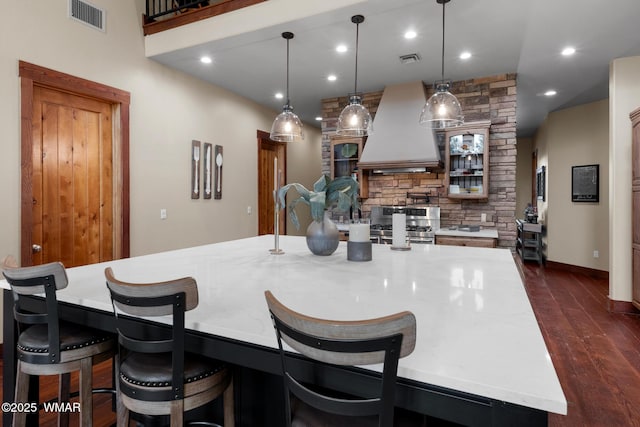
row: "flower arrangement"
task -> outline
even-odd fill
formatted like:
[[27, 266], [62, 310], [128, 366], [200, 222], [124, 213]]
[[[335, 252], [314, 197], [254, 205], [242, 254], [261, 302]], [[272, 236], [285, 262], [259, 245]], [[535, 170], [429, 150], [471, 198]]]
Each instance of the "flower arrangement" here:
[[327, 175], [323, 175], [313, 184], [313, 190], [309, 190], [301, 184], [297, 183], [286, 184], [279, 190], [278, 195], [281, 206], [285, 206], [285, 197], [290, 188], [295, 188], [300, 197], [297, 198], [290, 202], [288, 206], [289, 214], [293, 224], [299, 229], [299, 221], [295, 209], [297, 205], [301, 202], [310, 206], [311, 215], [314, 221], [319, 222], [323, 221], [324, 211], [335, 205], [339, 211], [348, 211], [351, 206], [356, 210], [359, 206], [358, 196], [359, 190], [359, 184], [355, 179], [349, 176], [336, 177], [333, 181]]

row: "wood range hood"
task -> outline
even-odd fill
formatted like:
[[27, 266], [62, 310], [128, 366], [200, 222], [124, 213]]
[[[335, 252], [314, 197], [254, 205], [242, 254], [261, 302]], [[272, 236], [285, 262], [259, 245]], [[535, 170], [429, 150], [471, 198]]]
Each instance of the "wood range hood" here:
[[424, 85], [422, 81], [412, 82], [387, 86], [384, 91], [373, 122], [373, 131], [368, 137], [358, 164], [359, 170], [363, 173], [370, 171], [377, 173], [404, 173], [421, 172], [444, 169], [434, 130], [419, 125], [419, 115], [426, 101]]

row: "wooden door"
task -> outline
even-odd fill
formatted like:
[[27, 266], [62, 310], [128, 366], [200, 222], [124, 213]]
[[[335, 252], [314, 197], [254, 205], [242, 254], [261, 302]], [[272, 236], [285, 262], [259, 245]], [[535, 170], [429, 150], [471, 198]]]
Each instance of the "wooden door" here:
[[[275, 203], [273, 198], [274, 182], [275, 177], [274, 170], [274, 160], [277, 156], [278, 162], [278, 169], [282, 171], [279, 180], [280, 187], [286, 183], [286, 147], [285, 143], [276, 142], [269, 139], [269, 134], [258, 130], [258, 235], [270, 234], [274, 234], [274, 209]], [[280, 210], [279, 227], [279, 231], [281, 235], [286, 234], [286, 209]]]
[[113, 187], [112, 108], [110, 103], [37, 86], [33, 90], [32, 155], [32, 242], [33, 246], [32, 261], [34, 265], [56, 261], [60, 261], [67, 267], [71, 267], [114, 259], [113, 228]]

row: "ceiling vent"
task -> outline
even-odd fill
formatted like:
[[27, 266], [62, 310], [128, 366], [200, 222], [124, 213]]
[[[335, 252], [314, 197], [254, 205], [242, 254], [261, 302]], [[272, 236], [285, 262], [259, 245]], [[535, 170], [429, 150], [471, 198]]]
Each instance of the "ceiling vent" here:
[[401, 63], [404, 64], [409, 64], [419, 62], [421, 58], [420, 57], [417, 53], [411, 53], [413, 54], [401, 55], [399, 58]]
[[69, 5], [69, 16], [70, 18], [82, 23], [100, 31], [105, 32], [105, 19], [106, 11], [81, 0], [70, 0]]

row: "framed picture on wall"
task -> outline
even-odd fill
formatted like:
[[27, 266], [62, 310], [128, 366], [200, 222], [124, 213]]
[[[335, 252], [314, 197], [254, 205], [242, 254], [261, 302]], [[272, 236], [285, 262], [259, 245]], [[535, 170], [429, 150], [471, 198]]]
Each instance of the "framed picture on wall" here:
[[595, 164], [596, 165], [572, 166], [572, 202], [599, 202], [599, 165]]
[[537, 200], [546, 201], [546, 167], [541, 165], [536, 171], [536, 196]]

